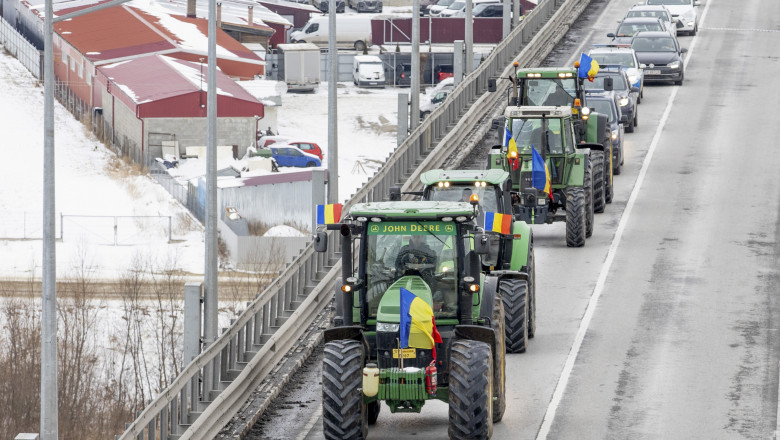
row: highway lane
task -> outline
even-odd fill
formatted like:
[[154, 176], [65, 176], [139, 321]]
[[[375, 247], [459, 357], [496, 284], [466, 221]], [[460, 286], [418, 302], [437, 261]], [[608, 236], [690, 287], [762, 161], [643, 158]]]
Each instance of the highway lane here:
[[[683, 86], [648, 85], [640, 111], [640, 127], [626, 138], [626, 162], [623, 174], [616, 177], [616, 198], [604, 214], [597, 215], [594, 235], [581, 250], [565, 247], [563, 224], [534, 227], [537, 262], [537, 334], [526, 353], [507, 356], [508, 406], [504, 420], [493, 428], [495, 439], [572, 438], [771, 438], [776, 422], [778, 377], [776, 331], [779, 307], [771, 294], [778, 290], [778, 182], [775, 174], [780, 156], [769, 137], [775, 125], [771, 81], [764, 78], [778, 66], [772, 50], [780, 41], [780, 33], [757, 31], [771, 29], [771, 17], [778, 17], [778, 5], [752, 0], [735, 5], [725, 0], [708, 0], [698, 11], [707, 11], [698, 37], [681, 37], [682, 46], [693, 47]], [[389, 414], [386, 407], [369, 433], [369, 439], [446, 438], [447, 405], [431, 401], [420, 414]], [[574, 35], [565, 61], [578, 54], [580, 39], [586, 51], [591, 43], [601, 43], [634, 1], [593, 2], [600, 10]], [[322, 439], [321, 420], [311, 405], [309, 422], [288, 438]], [[637, 183], [643, 185], [633, 198], [630, 216], [624, 219], [620, 238], [615, 234]], [[649, 150], [653, 159], [642, 169]], [[604, 283], [597, 288], [602, 271]]]

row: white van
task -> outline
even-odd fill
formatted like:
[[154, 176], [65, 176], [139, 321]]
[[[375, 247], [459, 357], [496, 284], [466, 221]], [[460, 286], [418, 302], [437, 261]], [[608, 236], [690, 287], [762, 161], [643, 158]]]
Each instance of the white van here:
[[[363, 51], [366, 47], [371, 45], [371, 19], [367, 17], [336, 16], [337, 41], [337, 45], [341, 47], [352, 47], [358, 51]], [[292, 43], [301, 43], [305, 42], [312, 43], [322, 46], [327, 46], [328, 42], [329, 16], [313, 16], [304, 26], [300, 31], [291, 32], [290, 37]]]
[[382, 61], [378, 56], [370, 55], [358, 55], [354, 57], [353, 66], [353, 83], [359, 87], [384, 87], [386, 84], [385, 69]]

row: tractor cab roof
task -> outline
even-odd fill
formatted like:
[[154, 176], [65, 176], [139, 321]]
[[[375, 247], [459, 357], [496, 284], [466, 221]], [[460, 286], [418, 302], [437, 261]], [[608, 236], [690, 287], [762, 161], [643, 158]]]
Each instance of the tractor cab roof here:
[[389, 202], [361, 203], [353, 205], [349, 212], [352, 217], [365, 217], [378, 218], [384, 220], [439, 220], [445, 217], [464, 216], [470, 219], [474, 216], [474, 209], [471, 204], [464, 202], [432, 201], [393, 201]]
[[577, 69], [572, 67], [539, 67], [535, 68], [517, 69], [517, 77], [521, 79], [527, 78], [531, 79], [536, 78], [577, 78]]
[[475, 182], [485, 182], [492, 185], [500, 185], [509, 178], [509, 173], [501, 169], [479, 170], [448, 170], [436, 169], [425, 172], [421, 177], [421, 182], [426, 186], [435, 184], [442, 181], [473, 184]]
[[508, 118], [558, 118], [571, 117], [572, 114], [571, 107], [563, 106], [519, 106], [510, 106], [505, 109], [504, 116]]

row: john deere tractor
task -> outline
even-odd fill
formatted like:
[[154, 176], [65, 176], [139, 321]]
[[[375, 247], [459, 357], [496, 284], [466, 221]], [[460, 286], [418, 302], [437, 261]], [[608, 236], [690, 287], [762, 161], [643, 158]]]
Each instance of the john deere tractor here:
[[[327, 225], [328, 229], [339, 231], [343, 279], [336, 291], [333, 327], [324, 332], [323, 391], [323, 430], [327, 439], [364, 439], [369, 426], [376, 421], [382, 405], [392, 412], [419, 412], [427, 401], [436, 399], [449, 403], [449, 437], [453, 439], [486, 439], [491, 437], [493, 423], [502, 420], [506, 405], [505, 381], [504, 311], [498, 277], [481, 272], [480, 257], [489, 253], [489, 240], [477, 223], [476, 206], [468, 203], [422, 201], [398, 202], [355, 204], [339, 225]], [[425, 334], [411, 332], [407, 344], [402, 343], [401, 296], [408, 297], [409, 292], [428, 306], [442, 342], [434, 344]], [[315, 241], [315, 250], [324, 252], [328, 245], [327, 231], [319, 231]]]
[[534, 337], [535, 329], [535, 274], [534, 265], [533, 234], [529, 225], [525, 221], [513, 219], [513, 205], [518, 199], [518, 194], [513, 190], [509, 172], [501, 169], [481, 170], [448, 170], [434, 169], [423, 174], [420, 179], [425, 186], [422, 197], [425, 200], [442, 201], [465, 201], [474, 200], [478, 205], [480, 214], [477, 218], [478, 225], [484, 227], [485, 213], [490, 212], [508, 215], [512, 219], [509, 234], [486, 231], [487, 237], [490, 244], [490, 252], [481, 258], [483, 272], [498, 279], [505, 312], [505, 335], [507, 352], [514, 353], [525, 352], [529, 339]]
[[[604, 167], [604, 148], [602, 144], [579, 143], [570, 107], [510, 107], [505, 110], [506, 128], [511, 134], [517, 149], [517, 158], [506, 146], [498, 145], [489, 150], [488, 167], [509, 172], [514, 190], [518, 192], [517, 203], [512, 205], [516, 218], [532, 224], [547, 224], [558, 221], [566, 221], [566, 246], [577, 247], [584, 246], [586, 238], [592, 236], [593, 226], [594, 196], [599, 180], [593, 176], [602, 176]], [[544, 191], [546, 185], [533, 184], [533, 174], [534, 170], [532, 148], [537, 151], [545, 163], [546, 171], [537, 169], [544, 177], [546, 172], [550, 179], [550, 193]]]
[[[509, 106], [517, 106], [570, 107], [576, 141], [602, 145], [605, 152], [603, 159], [610, 166], [602, 167], [603, 171], [594, 170], [594, 211], [598, 213], [603, 212], [607, 203], [611, 203], [613, 196], [613, 182], [612, 161], [617, 159], [612, 149], [611, 133], [608, 123], [608, 116], [591, 111], [587, 104], [587, 96], [582, 83], [588, 79], [578, 77], [577, 63], [574, 68], [556, 67], [515, 69], [515, 76], [509, 78], [513, 85], [509, 99]], [[489, 79], [488, 91], [496, 91], [495, 79]], [[612, 91], [612, 83], [611, 79], [604, 84], [605, 91]]]

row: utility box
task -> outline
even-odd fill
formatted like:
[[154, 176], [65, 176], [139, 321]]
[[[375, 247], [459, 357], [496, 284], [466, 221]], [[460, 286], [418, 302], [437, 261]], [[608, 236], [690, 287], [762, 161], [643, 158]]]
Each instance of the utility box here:
[[287, 84], [288, 91], [293, 92], [312, 92], [317, 88], [320, 82], [320, 51], [319, 47], [312, 43], [298, 43], [294, 44], [279, 44], [277, 48], [279, 52], [279, 58], [278, 65], [280, 78]]

